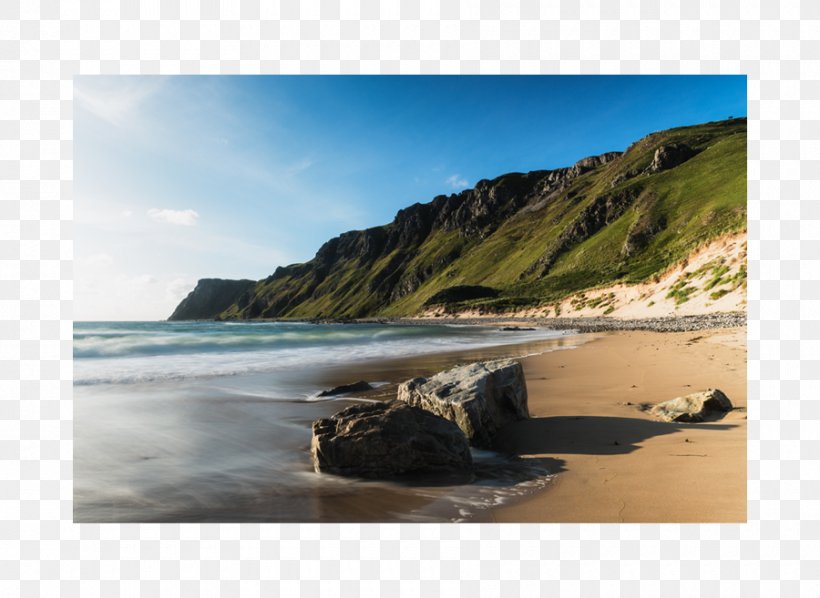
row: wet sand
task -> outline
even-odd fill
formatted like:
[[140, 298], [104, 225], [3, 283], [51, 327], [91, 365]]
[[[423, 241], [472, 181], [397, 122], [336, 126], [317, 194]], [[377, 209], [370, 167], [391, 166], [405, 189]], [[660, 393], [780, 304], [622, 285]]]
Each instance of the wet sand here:
[[468, 348], [458, 351], [424, 354], [414, 356], [361, 362], [325, 368], [319, 372], [312, 372], [313, 381], [327, 389], [361, 380], [372, 382], [387, 383], [374, 391], [353, 394], [357, 396], [379, 400], [386, 400], [394, 398], [399, 383], [418, 376], [428, 377], [456, 366], [478, 361], [510, 358], [521, 359], [527, 356], [566, 351], [582, 345], [594, 337], [593, 335], [569, 334], [552, 339], [480, 348]]
[[295, 387], [293, 400], [272, 396], [270, 389], [282, 388], [282, 372], [227, 376], [188, 381], [171, 380], [137, 384], [80, 386], [75, 388], [74, 518], [76, 522], [415, 522], [467, 520], [502, 500], [511, 500], [549, 484], [552, 461], [533, 459], [521, 464], [487, 454], [477, 460], [475, 476], [415, 476], [394, 480], [362, 480], [314, 473], [310, 455], [311, 421], [330, 415], [354, 403], [354, 397], [307, 401], [301, 392], [363, 380], [386, 383], [372, 391], [354, 394], [366, 400], [392, 399], [397, 383], [418, 375], [430, 375], [458, 364], [513, 355], [520, 356], [575, 346], [584, 340], [573, 334], [557, 338], [486, 348], [466, 347], [461, 351], [349, 363], [342, 366], [312, 367], [308, 365], [291, 373], [305, 384]]
[[[747, 514], [746, 328], [675, 333], [633, 332], [596, 333], [591, 341], [577, 349], [544, 354], [523, 359], [529, 394], [530, 419], [509, 426], [500, 432], [499, 448], [525, 457], [554, 459], [560, 471], [549, 487], [518, 502], [493, 509], [479, 519], [485, 522], [746, 522]], [[711, 387], [722, 389], [737, 408], [718, 422], [691, 424], [661, 423], [639, 408], [640, 403], [656, 403]]]

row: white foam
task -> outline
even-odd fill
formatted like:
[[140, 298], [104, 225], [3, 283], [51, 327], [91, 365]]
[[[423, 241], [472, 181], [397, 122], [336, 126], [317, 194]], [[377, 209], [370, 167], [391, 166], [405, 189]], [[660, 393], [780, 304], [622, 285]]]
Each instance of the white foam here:
[[232, 334], [222, 338], [206, 333], [199, 335], [195, 332], [160, 334], [147, 338], [144, 332], [108, 337], [93, 331], [84, 332], [75, 339], [74, 382], [78, 385], [139, 383], [285, 371], [291, 371], [296, 367], [327, 367], [364, 361], [531, 342], [559, 338], [567, 335], [565, 331], [539, 330], [513, 335], [506, 335], [483, 329], [473, 330], [470, 334], [437, 335], [420, 327], [387, 326], [376, 330], [355, 326], [338, 326], [345, 329], [321, 330], [305, 325], [299, 330], [290, 329], [268, 334]]

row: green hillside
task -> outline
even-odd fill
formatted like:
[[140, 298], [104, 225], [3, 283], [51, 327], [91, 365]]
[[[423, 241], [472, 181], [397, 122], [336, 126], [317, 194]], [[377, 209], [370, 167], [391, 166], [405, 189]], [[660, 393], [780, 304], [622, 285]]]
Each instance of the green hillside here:
[[454, 310], [480, 306], [485, 312], [549, 303], [585, 289], [615, 282], [638, 282], [652, 277], [711, 239], [746, 227], [746, 119], [733, 119], [653, 133], [631, 145], [625, 152], [584, 159], [572, 167], [557, 170], [507, 174], [490, 181], [480, 181], [474, 189], [406, 208], [387, 226], [346, 233], [326, 243], [310, 262], [281, 268], [248, 291], [218, 317], [225, 318], [282, 317], [286, 318], [404, 316], [418, 313], [433, 303], [445, 303]]

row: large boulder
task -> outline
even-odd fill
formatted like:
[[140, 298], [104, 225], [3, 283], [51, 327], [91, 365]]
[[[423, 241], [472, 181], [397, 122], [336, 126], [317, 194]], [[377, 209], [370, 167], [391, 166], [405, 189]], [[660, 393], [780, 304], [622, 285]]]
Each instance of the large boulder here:
[[718, 418], [724, 413], [732, 410], [733, 406], [727, 396], [721, 391], [717, 389], [709, 389], [707, 390], [676, 398], [656, 405], [649, 411], [655, 416], [666, 421], [687, 422], [701, 422]]
[[503, 426], [514, 421], [528, 418], [527, 391], [523, 371], [520, 363], [510, 360], [501, 360], [488, 362], [479, 362], [455, 368], [435, 375], [429, 378], [415, 378], [401, 384], [398, 389], [398, 399], [441, 416], [457, 424], [472, 445], [487, 448], [492, 446], [494, 434]]
[[472, 466], [472, 458], [466, 438], [456, 425], [427, 411], [396, 401], [389, 403], [367, 403], [351, 406], [328, 418], [314, 421], [311, 448], [314, 469], [318, 472], [373, 478], [389, 477], [411, 472], [448, 472], [469, 471]]

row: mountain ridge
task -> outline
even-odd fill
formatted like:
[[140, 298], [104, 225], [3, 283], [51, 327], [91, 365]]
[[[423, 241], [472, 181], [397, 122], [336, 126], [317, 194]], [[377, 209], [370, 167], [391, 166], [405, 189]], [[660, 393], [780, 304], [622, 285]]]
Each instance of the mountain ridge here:
[[[745, 117], [655, 132], [631, 144], [625, 151], [590, 156], [564, 168], [513, 173], [479, 181], [474, 188], [403, 208], [389, 224], [341, 234], [323, 244], [309, 262], [278, 267], [270, 276], [244, 288], [227, 307], [211, 306], [212, 317], [223, 319], [353, 317], [414, 315], [429, 307], [430, 298], [450, 296], [442, 291], [456, 287], [482, 287], [490, 290], [460, 306], [495, 312], [548, 303], [584, 289], [616, 282], [640, 282], [664, 269], [710, 239], [745, 228]], [[180, 319], [177, 308], [170, 319]]]

